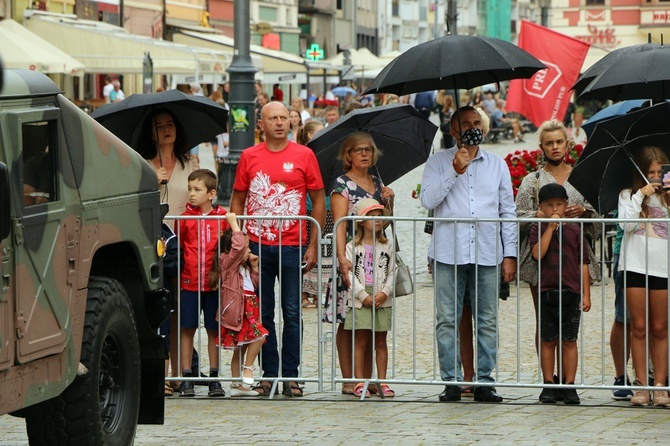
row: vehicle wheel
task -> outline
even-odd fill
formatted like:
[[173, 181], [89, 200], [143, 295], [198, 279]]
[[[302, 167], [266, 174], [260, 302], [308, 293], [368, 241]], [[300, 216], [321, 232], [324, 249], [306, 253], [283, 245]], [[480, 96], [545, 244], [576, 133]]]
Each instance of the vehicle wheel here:
[[139, 342], [133, 314], [126, 291], [118, 281], [100, 277], [92, 277], [89, 283], [85, 325], [82, 343], [81, 363], [90, 370], [86, 375], [77, 376], [75, 380], [60, 396], [31, 408], [26, 417], [27, 432], [31, 444], [63, 444], [125, 446], [133, 443], [138, 419], [140, 395], [140, 359]]

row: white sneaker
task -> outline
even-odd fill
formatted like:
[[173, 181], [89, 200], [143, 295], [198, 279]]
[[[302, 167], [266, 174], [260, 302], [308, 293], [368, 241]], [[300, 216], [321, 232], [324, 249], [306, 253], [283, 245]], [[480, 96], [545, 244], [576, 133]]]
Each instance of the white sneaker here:
[[242, 383], [236, 382], [238, 383], [232, 383], [230, 387], [231, 389], [231, 397], [253, 397], [261, 395], [256, 391], [246, 387]]

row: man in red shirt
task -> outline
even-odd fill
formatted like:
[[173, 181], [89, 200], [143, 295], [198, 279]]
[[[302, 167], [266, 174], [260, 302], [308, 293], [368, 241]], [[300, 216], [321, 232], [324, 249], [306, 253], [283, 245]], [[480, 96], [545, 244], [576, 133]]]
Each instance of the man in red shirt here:
[[[306, 221], [297, 219], [270, 219], [248, 220], [246, 226], [252, 252], [260, 257], [260, 294], [262, 322], [269, 334], [262, 350], [263, 377], [297, 377], [300, 363], [300, 317], [301, 305], [300, 288], [302, 271], [308, 271], [316, 265], [318, 242], [317, 237], [311, 237], [309, 245], [305, 247], [307, 239]], [[239, 215], [245, 214], [245, 201], [247, 215], [270, 216], [297, 216], [306, 215], [306, 198], [309, 193], [313, 207], [312, 216], [323, 227], [325, 216], [325, 199], [323, 182], [313, 150], [288, 140], [288, 109], [280, 102], [271, 102], [263, 107], [258, 125], [265, 135], [265, 141], [243, 151], [237, 167], [230, 210]], [[284, 323], [282, 349], [282, 375], [278, 373], [279, 359], [274, 318], [275, 301], [274, 286], [276, 277], [281, 281], [280, 300]], [[288, 396], [302, 396], [302, 390], [294, 380], [284, 384], [284, 394]], [[256, 389], [260, 393], [269, 395], [270, 383], [264, 380]], [[316, 226], [312, 227], [312, 235], [317, 233]], [[301, 272], [301, 262], [305, 265]]]

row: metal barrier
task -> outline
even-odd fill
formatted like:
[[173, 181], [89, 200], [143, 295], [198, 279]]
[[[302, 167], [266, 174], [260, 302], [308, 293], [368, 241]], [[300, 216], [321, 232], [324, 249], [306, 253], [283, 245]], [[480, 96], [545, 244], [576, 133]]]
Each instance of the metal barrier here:
[[[338, 363], [337, 334], [339, 327], [335, 319], [328, 323], [321, 321], [325, 296], [320, 296], [316, 312], [303, 311], [298, 297], [300, 312], [300, 346], [301, 358], [298, 376], [283, 376], [281, 357], [287, 346], [281, 342], [286, 328], [280, 311], [282, 295], [276, 295], [275, 318], [280, 359], [278, 376], [262, 378], [257, 367], [256, 379], [272, 383], [270, 398], [276, 394], [279, 382], [315, 383], [317, 392], [335, 392], [341, 384], [364, 382], [361, 399], [365, 399], [368, 388], [381, 392], [380, 384], [396, 384], [445, 386], [440, 371], [436, 334], [436, 297], [426, 254], [430, 236], [423, 233], [424, 222], [473, 226], [476, 239], [481, 223], [495, 223], [500, 231], [500, 223], [513, 222], [519, 236], [519, 224], [537, 225], [558, 220], [542, 219], [454, 219], [387, 217], [348, 217], [335, 222], [332, 239], [323, 238], [320, 227], [317, 234], [321, 245], [332, 244], [334, 272], [337, 267], [337, 226], [356, 220], [381, 220], [390, 225], [385, 229], [389, 239], [396, 239], [405, 262], [410, 268], [414, 285], [413, 294], [402, 297], [393, 297], [392, 325], [388, 335], [388, 368], [386, 377], [381, 377], [376, 363], [383, 360], [375, 349], [379, 340], [372, 336], [372, 366], [364, 377], [343, 376]], [[473, 367], [476, 375], [470, 380], [456, 379], [451, 384], [462, 386], [495, 386], [499, 388], [523, 387], [540, 389], [548, 386], [543, 381], [536, 345], [539, 335], [535, 330], [541, 319], [535, 313], [528, 284], [519, 282], [518, 276], [511, 284], [508, 300], [498, 300], [495, 330], [497, 349], [491, 382], [477, 380], [479, 344], [475, 326]], [[614, 369], [608, 344], [614, 309], [614, 283], [603, 273], [612, 257], [608, 240], [612, 235], [607, 229], [622, 220], [608, 219], [559, 219], [560, 223], [588, 224], [600, 225], [600, 236], [590, 242], [601, 271], [601, 281], [591, 284], [591, 312], [581, 314], [578, 340], [578, 366], [574, 385], [560, 384], [556, 388], [598, 389], [606, 391], [631, 387], [612, 385]], [[317, 223], [312, 217], [238, 217], [243, 220], [253, 220], [259, 229], [266, 221], [305, 220], [309, 223]], [[350, 342], [350, 361], [354, 367], [361, 356], [356, 357], [356, 319]], [[322, 281], [330, 279], [322, 275], [321, 249], [318, 249], [318, 289], [322, 290]], [[205, 352], [203, 330], [198, 330], [195, 346], [202, 356]], [[627, 337], [631, 326], [624, 324], [624, 352], [628, 347]], [[235, 381], [224, 372], [216, 379], [220, 381]], [[648, 358], [652, 345], [648, 334], [645, 343]], [[563, 356], [563, 345], [558, 342], [559, 365]], [[210, 382], [208, 377], [195, 377], [194, 382]], [[166, 380], [179, 381], [185, 380], [180, 374]], [[625, 222], [652, 223], [648, 220], [639, 219]], [[632, 365], [629, 360], [628, 373], [632, 377]], [[478, 291], [476, 286], [473, 294], [477, 303]], [[639, 389], [658, 390], [651, 385]], [[263, 366], [263, 354], [260, 355], [260, 371]], [[175, 217], [178, 221], [195, 217]], [[477, 314], [476, 302], [471, 310]], [[438, 273], [433, 262], [433, 275]], [[373, 311], [372, 324], [377, 324]], [[560, 365], [557, 374], [563, 375]], [[655, 223], [668, 221], [655, 219]], [[563, 252], [559, 258], [562, 266]]]

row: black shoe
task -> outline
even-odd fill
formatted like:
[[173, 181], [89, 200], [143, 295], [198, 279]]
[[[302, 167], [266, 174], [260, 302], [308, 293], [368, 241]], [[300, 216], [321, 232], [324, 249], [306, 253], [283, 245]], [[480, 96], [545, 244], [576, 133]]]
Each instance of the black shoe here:
[[[555, 404], [557, 400], [556, 397], [556, 389], [552, 388], [543, 388], [543, 389], [539, 397], [539, 401], [546, 404]], [[554, 384], [551, 382], [545, 382], [545, 384]]]
[[503, 402], [503, 397], [496, 393], [496, 389], [493, 387], [475, 387], [474, 394], [474, 400], [480, 402]]
[[565, 389], [564, 392], [564, 403], [567, 404], [573, 405], [580, 404], [580, 398], [577, 393], [576, 389]]
[[194, 384], [193, 381], [183, 381], [180, 388], [180, 396], [183, 397], [191, 397], [195, 396]]
[[[557, 402], [564, 401], [564, 394], [565, 390], [561, 388], [556, 388], [558, 389], [554, 389], [555, 394], [555, 398]], [[554, 383], [557, 384], [561, 384], [561, 382], [558, 378], [557, 375], [554, 375]]]
[[439, 401], [445, 402], [456, 401], [461, 401], [461, 390], [460, 386], [452, 386], [446, 385], [444, 390], [439, 396]]
[[225, 392], [222, 388], [221, 384], [217, 381], [214, 381], [209, 383], [209, 387], [208, 396], [211, 397], [223, 397], [225, 396]]

